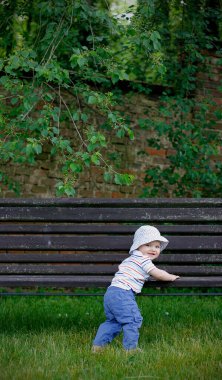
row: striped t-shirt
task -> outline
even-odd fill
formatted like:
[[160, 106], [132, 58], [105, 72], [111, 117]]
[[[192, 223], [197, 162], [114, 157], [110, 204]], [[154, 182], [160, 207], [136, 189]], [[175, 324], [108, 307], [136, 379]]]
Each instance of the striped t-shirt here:
[[116, 273], [111, 283], [111, 286], [115, 286], [124, 289], [128, 290], [132, 289], [135, 293], [140, 293], [145, 281], [150, 277], [149, 274], [150, 271], [156, 267], [149, 258], [144, 257], [140, 251], [136, 250], [119, 265], [119, 269]]

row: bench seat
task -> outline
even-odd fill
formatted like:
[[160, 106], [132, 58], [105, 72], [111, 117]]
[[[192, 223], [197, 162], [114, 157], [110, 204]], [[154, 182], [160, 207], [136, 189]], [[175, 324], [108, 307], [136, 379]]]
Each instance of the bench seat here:
[[76, 288], [104, 288], [108, 286], [121, 261], [127, 256], [136, 229], [145, 224], [150, 224], [158, 228], [163, 235], [167, 237], [170, 243], [167, 248], [154, 263], [160, 268], [181, 276], [176, 282], [165, 282], [150, 280], [145, 284], [145, 288], [200, 288], [205, 289], [222, 288], [222, 199], [190, 199], [176, 198], [174, 199], [120, 199], [116, 200], [108, 199], [0, 199], [0, 288], [39, 288], [37, 287], [65, 288], [71, 291]]

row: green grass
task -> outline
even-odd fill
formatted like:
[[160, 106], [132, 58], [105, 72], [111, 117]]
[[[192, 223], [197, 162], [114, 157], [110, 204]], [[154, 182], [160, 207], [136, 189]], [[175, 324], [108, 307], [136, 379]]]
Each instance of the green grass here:
[[122, 349], [121, 336], [114, 341], [102, 354], [92, 354], [90, 350], [92, 341], [98, 326], [104, 319], [103, 312], [102, 297], [6, 297], [0, 299], [0, 380], [7, 380], [61, 380], [106, 380], [125, 379], [202, 380], [222, 380], [222, 299], [218, 297], [138, 297], [138, 301], [144, 320], [140, 337], [140, 347], [145, 351], [141, 354], [127, 354]]

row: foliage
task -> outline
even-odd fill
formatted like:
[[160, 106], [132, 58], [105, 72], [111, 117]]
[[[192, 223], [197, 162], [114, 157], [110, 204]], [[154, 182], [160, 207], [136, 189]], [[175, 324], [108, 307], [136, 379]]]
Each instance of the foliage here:
[[[11, 184], [10, 188], [17, 189], [7, 173], [7, 163], [14, 163], [34, 165], [46, 146], [50, 146], [50, 154], [58, 157], [62, 178], [57, 184], [57, 195], [75, 195], [75, 182], [81, 172], [90, 165], [101, 166], [104, 170], [104, 180], [126, 185], [132, 184], [133, 176], [129, 174], [116, 172], [112, 162], [107, 159], [106, 153], [109, 149], [109, 141], [110, 129], [119, 138], [126, 136], [133, 140], [133, 132], [120, 113], [114, 109], [116, 102], [112, 92], [112, 84], [127, 78], [124, 67], [112, 57], [112, 51], [108, 49], [109, 38], [123, 33], [122, 27], [99, 5], [82, 0], [74, 1], [34, 1], [29, 2], [21, 0], [13, 4], [6, 2], [2, 5], [1, 14], [3, 21], [1, 32], [1, 59], [0, 63], [2, 74], [0, 80], [0, 84], [4, 90], [1, 96], [1, 150], [0, 157], [6, 171], [2, 170], [1, 177], [4, 184]], [[64, 127], [71, 123], [73, 139], [64, 135]], [[92, 119], [95, 113], [101, 114], [101, 125], [95, 125]], [[108, 130], [101, 128], [105, 124]]]
[[[46, 1], [28, 0], [6, 1], [1, 2], [0, 14], [2, 21], [0, 32], [0, 85], [3, 90], [0, 100], [0, 126], [1, 144], [0, 155], [2, 166], [0, 181], [18, 193], [20, 185], [15, 183], [7, 168], [9, 164], [34, 165], [47, 149], [59, 164], [58, 182], [56, 188], [56, 195], [74, 196], [77, 178], [91, 165], [103, 168], [105, 182], [123, 185], [130, 185], [134, 178], [130, 173], [119, 173], [111, 142], [114, 135], [123, 140], [134, 139], [134, 134], [130, 123], [116, 107], [121, 101], [121, 91], [115, 91], [115, 87], [123, 80], [130, 80], [136, 90], [144, 91], [142, 83], [155, 83], [167, 86], [160, 111], [166, 120], [159, 123], [149, 119], [143, 122], [142, 128], [156, 129], [157, 133], [167, 139], [176, 153], [169, 157], [169, 167], [163, 170], [159, 168], [147, 169], [146, 181], [153, 183], [153, 189], [145, 188], [144, 194], [155, 196], [167, 193], [169, 183], [175, 195], [202, 196], [207, 183], [211, 183], [209, 193], [216, 196], [220, 190], [220, 164], [210, 165], [210, 157], [217, 152], [220, 136], [206, 131], [215, 124], [213, 117], [209, 119], [211, 103], [192, 100], [197, 84], [197, 72], [204, 68], [205, 60], [203, 51], [219, 49], [221, 38], [221, 1], [193, 0], [181, 1], [139, 0], [137, 7], [130, 7], [131, 21], [124, 23], [112, 16], [109, 6], [113, 1], [93, 0], [54, 0]], [[152, 145], [160, 147], [164, 143], [157, 140]], [[194, 159], [198, 163], [190, 167]], [[218, 111], [216, 117], [221, 118]], [[206, 133], [201, 134], [202, 128]]]
[[[151, 19], [155, 28], [160, 32], [165, 71], [164, 81], [168, 87], [163, 93], [160, 100], [159, 115], [154, 120], [149, 118], [140, 121], [141, 127], [147, 129], [153, 137], [154, 130], [156, 138], [147, 138], [147, 144], [158, 149], [167, 149], [166, 164], [164, 168], [160, 165], [156, 165], [147, 169], [145, 179], [146, 185], [143, 191], [143, 196], [176, 196], [199, 197], [216, 197], [221, 195], [222, 185], [222, 166], [220, 158], [221, 134], [217, 127], [217, 122], [222, 119], [222, 115], [217, 105], [213, 102], [209, 93], [205, 89], [205, 97], [197, 96], [196, 90], [200, 83], [198, 73], [208, 71], [208, 55], [220, 49], [221, 39], [217, 26], [221, 24], [221, 14], [218, 1], [214, 4], [205, 1], [167, 2], [163, 8], [155, 6]], [[141, 2], [141, 7], [147, 7], [147, 2]]]
[[[163, 169], [160, 167], [150, 168], [146, 170], [145, 182], [153, 184], [144, 189], [143, 196], [167, 196], [172, 193], [175, 196], [200, 197], [220, 197], [222, 188], [222, 164], [219, 158], [219, 149], [221, 142], [221, 135], [216, 128], [216, 114], [213, 119], [208, 117], [209, 107], [213, 105], [206, 99], [199, 102], [174, 96], [166, 96], [162, 98], [163, 103], [160, 112], [160, 120], [151, 123], [149, 119], [140, 121], [141, 127], [157, 133], [158, 138], [147, 138], [148, 145], [160, 149], [167, 146], [168, 153], [167, 158], [168, 165]], [[217, 116], [221, 119], [221, 113]]]

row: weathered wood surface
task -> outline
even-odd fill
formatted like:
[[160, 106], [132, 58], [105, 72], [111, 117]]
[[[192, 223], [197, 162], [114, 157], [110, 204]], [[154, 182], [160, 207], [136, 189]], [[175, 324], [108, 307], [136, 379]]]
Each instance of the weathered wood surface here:
[[146, 198], [136, 199], [132, 198], [126, 199], [95, 198], [49, 198], [35, 199], [30, 198], [26, 199], [18, 198], [0, 198], [0, 206], [5, 206], [12, 205], [16, 207], [22, 206], [24, 205], [33, 207], [37, 206], [41, 207], [52, 206], [52, 207], [57, 206], [69, 207], [73, 205], [83, 206], [98, 207], [110, 206], [111, 207], [118, 207], [122, 205], [129, 207], [143, 207], [146, 205], [155, 207], [159, 205], [166, 207], [170, 205], [181, 207], [188, 207], [192, 204], [192, 207], [207, 207], [211, 206], [220, 207], [222, 206], [222, 198], [203, 198], [199, 199], [195, 198]]
[[117, 208], [105, 207], [101, 208], [93, 207], [70, 207], [66, 208], [62, 207], [12, 207], [0, 207], [0, 221], [4, 220], [5, 221], [47, 221], [98, 222], [136, 222], [136, 221], [148, 224], [151, 222], [170, 222], [174, 221], [181, 222], [201, 222], [212, 221], [222, 222], [222, 208], [210, 207], [200, 208], [182, 207], [178, 208], [172, 207], [155, 208], [153, 207], [133, 208], [121, 207]]
[[[0, 263], [45, 263], [85, 263], [83, 264], [92, 263], [119, 263], [129, 255], [125, 253], [110, 253], [84, 252], [80, 254], [76, 253], [72, 253], [68, 254], [64, 253], [53, 253], [43, 252], [41, 253], [15, 253], [17, 254], [9, 253], [0, 253]], [[205, 254], [204, 253], [198, 254], [194, 253], [188, 254], [182, 254], [179, 252], [175, 253], [176, 254], [162, 253], [155, 261], [156, 265], [169, 263], [170, 264], [208, 264], [206, 263], [212, 264], [216, 263], [218, 264], [222, 264], [222, 254], [218, 254], [213, 252]]]
[[[73, 250], [73, 249], [83, 251], [87, 250], [96, 251], [100, 250], [109, 251], [128, 250], [132, 242], [132, 237], [118, 236], [64, 236], [47, 235], [39, 236], [35, 235], [31, 236], [26, 235], [22, 236], [6, 236], [2, 235], [0, 239], [0, 249], [27, 250]], [[182, 237], [175, 236], [171, 238], [168, 246], [168, 250], [179, 250], [183, 251], [198, 250], [222, 250], [222, 236], [180, 236]]]
[[[113, 276], [77, 276], [79, 275], [72, 276], [68, 275], [67, 277], [55, 275], [50, 276], [38, 275], [9, 275], [11, 276], [4, 275], [0, 275], [0, 286], [13, 287], [21, 287], [19, 286], [28, 287], [36, 287], [37, 286], [73, 288], [78, 287], [105, 287], [109, 285]], [[204, 276], [202, 277], [184, 277], [173, 282], [153, 281], [147, 281], [144, 287], [171, 287], [175, 288], [188, 287], [196, 287], [209, 288], [222, 287], [222, 276]]]
[[[84, 264], [62, 264], [64, 265], [52, 264], [45, 265], [39, 264], [16, 264], [1, 264], [0, 269], [0, 274], [51, 274], [61, 274], [65, 275], [69, 274], [76, 275], [114, 275], [118, 268], [118, 264], [104, 264], [106, 265], [88, 264], [87, 266]], [[214, 275], [222, 275], [222, 266], [188, 266], [180, 265], [182, 266], [170, 265], [161, 265], [161, 264], [157, 266], [159, 268], [178, 275], [183, 276], [187, 276]]]
[[[138, 225], [120, 225], [122, 224], [115, 225], [111, 224], [107, 225], [101, 224], [82, 224], [64, 223], [52, 223], [50, 224], [44, 221], [36, 224], [31, 223], [23, 224], [17, 221], [17, 222], [9, 224], [10, 223], [0, 222], [0, 234], [17, 234], [21, 233], [26, 234], [74, 234], [79, 234], [83, 235], [92, 234], [100, 234], [128, 235], [132, 236], [138, 227]], [[163, 225], [155, 224], [156, 228], [160, 230], [161, 233], [166, 234], [173, 235], [202, 234], [213, 235], [218, 234], [222, 234], [222, 225]]]
[[148, 281], [146, 287], [198, 287], [203, 288], [222, 287], [222, 199], [128, 199], [120, 200], [98, 199], [0, 199], [0, 287], [34, 287], [43, 286], [72, 288], [81, 287], [104, 287], [110, 284], [111, 279], [121, 261], [128, 256], [128, 251], [135, 231], [141, 224], [153, 224], [171, 241], [166, 249], [155, 262], [158, 267], [181, 276], [179, 280], [171, 283]]

